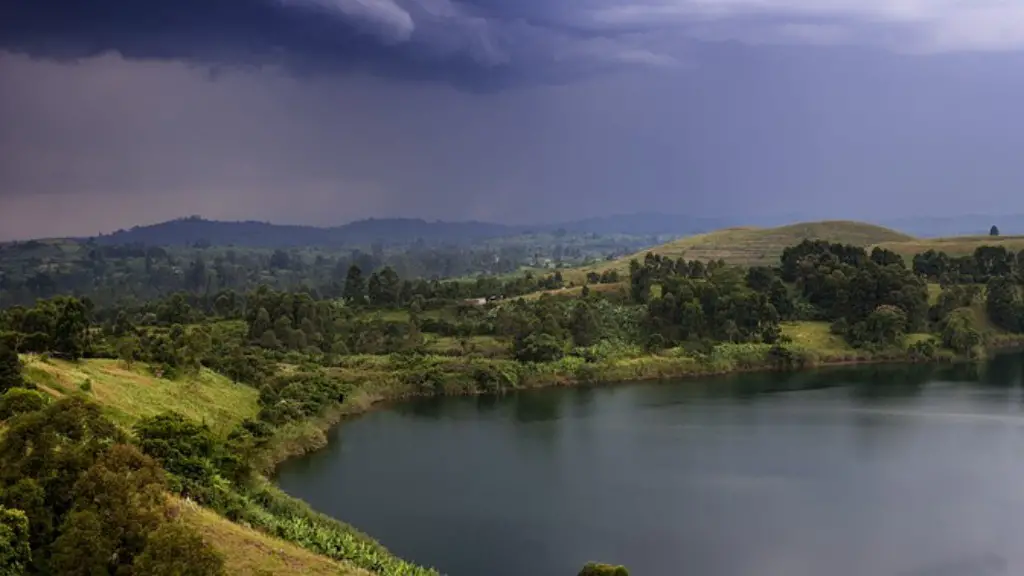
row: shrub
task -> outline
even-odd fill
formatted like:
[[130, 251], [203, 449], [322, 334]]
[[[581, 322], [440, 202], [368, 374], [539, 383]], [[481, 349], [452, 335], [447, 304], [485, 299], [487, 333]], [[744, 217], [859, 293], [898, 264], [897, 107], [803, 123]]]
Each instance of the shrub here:
[[20, 414], [37, 411], [43, 409], [48, 402], [48, 398], [38, 391], [21, 388], [11, 388], [0, 397], [0, 420], [6, 420]]

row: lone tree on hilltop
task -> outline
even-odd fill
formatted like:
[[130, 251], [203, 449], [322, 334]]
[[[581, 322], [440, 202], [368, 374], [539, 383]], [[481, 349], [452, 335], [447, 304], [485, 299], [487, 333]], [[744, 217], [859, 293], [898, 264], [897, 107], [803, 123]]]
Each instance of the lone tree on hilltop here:
[[989, 234], [991, 236], [999, 236], [999, 230], [997, 226], [996, 225], [992, 225], [990, 229]]

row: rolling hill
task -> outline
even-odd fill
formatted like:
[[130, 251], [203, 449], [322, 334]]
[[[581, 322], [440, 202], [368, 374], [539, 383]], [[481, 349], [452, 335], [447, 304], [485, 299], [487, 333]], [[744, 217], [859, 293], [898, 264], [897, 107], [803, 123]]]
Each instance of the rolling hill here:
[[674, 258], [684, 257], [689, 260], [700, 260], [705, 261], [721, 259], [731, 264], [750, 266], [776, 263], [784, 248], [797, 244], [806, 239], [818, 239], [869, 247], [880, 243], [893, 244], [917, 240], [913, 237], [891, 229], [867, 223], [848, 221], [824, 221], [793, 224], [772, 228], [741, 227], [725, 229], [683, 238], [618, 259], [585, 268], [584, 272], [614, 269], [626, 270], [632, 258], [642, 259], [648, 251]]
[[1013, 252], [1024, 250], [1024, 236], [1000, 236], [978, 235], [941, 238], [928, 238], [880, 242], [877, 246], [897, 252], [908, 260], [917, 254], [931, 250], [945, 253], [950, 256], [963, 256], [972, 254], [976, 248], [983, 246], [1001, 246]]

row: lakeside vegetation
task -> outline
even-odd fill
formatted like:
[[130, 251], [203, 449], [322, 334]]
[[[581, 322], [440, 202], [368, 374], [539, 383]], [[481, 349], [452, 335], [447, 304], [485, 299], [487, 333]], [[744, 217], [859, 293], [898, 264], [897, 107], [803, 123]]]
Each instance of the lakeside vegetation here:
[[[1024, 255], [998, 246], [976, 249], [968, 258], [926, 253], [909, 261], [896, 251], [807, 239], [784, 248], [771, 266], [743, 267], [649, 253], [632, 261], [621, 275], [584, 274], [586, 285], [571, 287], [561, 272], [459, 281], [405, 279], [389, 266], [367, 272], [350, 263], [332, 295], [310, 289], [278, 290], [265, 285], [248, 292], [197, 290], [100, 306], [88, 299], [60, 296], [0, 311], [0, 500], [11, 555], [7, 565], [24, 567], [30, 573], [54, 573], [55, 566], [92, 566], [101, 573], [173, 573], [175, 562], [196, 561], [189, 573], [272, 573], [297, 569], [307, 573], [438, 574], [396, 558], [374, 540], [282, 493], [264, 477], [282, 459], [322, 445], [328, 425], [379, 402], [419, 395], [505, 393], [535, 387], [681, 377], [751, 370], [789, 370], [836, 363], [891, 361], [934, 362], [983, 357], [992, 348], [1024, 342]], [[102, 515], [89, 502], [101, 487], [119, 513]], [[41, 453], [26, 448], [26, 434], [48, 439], [51, 429], [59, 432]], [[128, 536], [87, 547], [88, 538], [118, 530]], [[127, 477], [131, 481], [101, 486], [89, 478]], [[144, 505], [129, 502], [135, 490], [150, 494]], [[92, 556], [70, 556], [72, 546]]]

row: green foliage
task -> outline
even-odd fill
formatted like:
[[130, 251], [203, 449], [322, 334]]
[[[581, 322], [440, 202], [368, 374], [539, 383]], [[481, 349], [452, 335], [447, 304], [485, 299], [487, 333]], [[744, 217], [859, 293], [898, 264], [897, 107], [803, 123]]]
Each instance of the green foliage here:
[[51, 530], [61, 524], [74, 503], [74, 487], [78, 480], [111, 444], [125, 439], [124, 433], [103, 416], [98, 406], [80, 398], [70, 397], [54, 402], [42, 410], [23, 414], [9, 421], [7, 430], [0, 442], [0, 489], [3, 489], [4, 505], [24, 510], [32, 517], [48, 518], [53, 521], [31, 525], [34, 548], [52, 540]]
[[260, 419], [272, 424], [277, 425], [318, 415], [324, 408], [342, 402], [344, 398], [342, 383], [321, 372], [277, 376], [260, 389]]
[[209, 502], [214, 496], [210, 493], [217, 470], [220, 444], [208, 426], [196, 423], [177, 413], [166, 413], [140, 420], [134, 428], [138, 444], [143, 453], [157, 460], [167, 472], [173, 475], [176, 490], [201, 502]]
[[1008, 277], [994, 277], [988, 283], [986, 289], [986, 312], [990, 320], [997, 326], [1007, 331], [1017, 333], [1024, 331], [1024, 305], [1022, 305], [1018, 286]]
[[142, 554], [135, 558], [133, 567], [135, 574], [150, 576], [217, 576], [225, 574], [223, 556], [204, 542], [202, 537], [179, 522], [167, 522], [148, 535], [147, 542]]
[[578, 576], [629, 576], [628, 570], [624, 567], [598, 563], [587, 563], [578, 574]]
[[25, 388], [25, 383], [22, 374], [22, 365], [19, 359], [17, 352], [3, 343], [0, 343], [0, 393], [3, 393], [13, 388]]
[[31, 564], [31, 548], [29, 538], [29, 520], [22, 510], [6, 508], [0, 505], [0, 576], [22, 576]]
[[21, 414], [42, 410], [48, 404], [48, 398], [38, 391], [22, 388], [9, 388], [0, 399], [0, 420], [7, 420]]
[[954, 310], [945, 317], [942, 322], [941, 337], [943, 346], [958, 353], [964, 354], [971, 353], [982, 343], [982, 335], [977, 328], [973, 311], [968, 308], [959, 308]]
[[560, 359], [565, 355], [567, 348], [566, 342], [556, 335], [544, 333], [532, 333], [515, 338], [513, 349], [513, 355], [519, 362], [550, 362]]
[[62, 574], [96, 574], [97, 568], [105, 566], [109, 574], [132, 574], [131, 564], [145, 547], [148, 535], [162, 523], [165, 504], [165, 491], [164, 474], [155, 461], [139, 452], [135, 447], [121, 444], [112, 446], [75, 484], [75, 506], [61, 529], [61, 535], [54, 544], [52, 565], [55, 572]]

